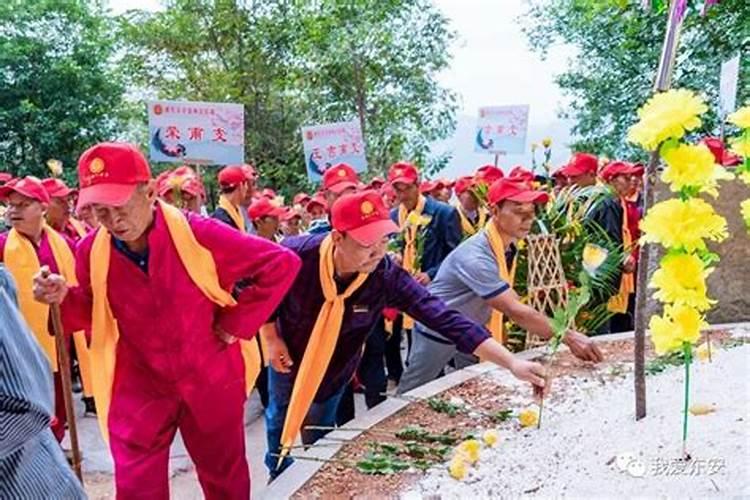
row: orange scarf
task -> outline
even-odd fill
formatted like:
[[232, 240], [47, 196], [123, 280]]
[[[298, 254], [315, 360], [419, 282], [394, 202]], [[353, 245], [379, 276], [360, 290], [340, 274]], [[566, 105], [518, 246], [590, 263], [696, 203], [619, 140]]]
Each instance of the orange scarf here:
[[334, 246], [332, 238], [329, 234], [321, 243], [319, 261], [319, 277], [325, 301], [322, 305], [314, 326], [294, 383], [281, 438], [282, 447], [279, 459], [279, 466], [290, 449], [299, 432], [327, 369], [335, 349], [340, 332], [345, 310], [345, 301], [360, 288], [370, 274], [360, 273], [342, 294], [338, 294], [337, 286], [334, 280], [334, 264], [333, 260]]
[[87, 230], [83, 223], [72, 217], [69, 217], [68, 222], [78, 235], [79, 237], [83, 237], [87, 235]]
[[225, 210], [228, 214], [239, 230], [244, 233], [246, 232], [245, 222], [240, 212], [238, 207], [234, 206], [224, 195], [220, 195], [218, 206]]
[[[404, 269], [414, 275], [422, 270], [416, 268], [417, 252], [416, 243], [419, 224], [408, 224], [409, 219], [420, 219], [426, 203], [426, 198], [420, 194], [415, 210], [408, 211], [402, 203], [399, 207], [399, 211], [398, 215], [400, 228], [404, 236], [405, 247], [403, 253], [403, 260], [402, 265]], [[412, 329], [414, 326], [414, 320], [410, 317], [404, 314], [403, 323], [403, 329]]]
[[462, 229], [465, 234], [470, 236], [475, 234], [480, 229], [485, 226], [487, 218], [487, 213], [483, 208], [478, 208], [478, 220], [475, 226], [472, 222], [471, 222], [464, 212], [463, 208], [459, 203], [456, 207], [458, 212]]
[[[41, 267], [35, 247], [29, 240], [14, 229], [10, 229], [4, 250], [3, 261], [16, 282], [20, 309], [30, 328], [48, 359], [54, 372], [58, 370], [57, 355], [54, 336], [48, 331], [49, 311], [49, 306], [35, 300], [33, 296], [33, 278], [39, 271]], [[55, 261], [61, 274], [69, 286], [77, 286], [75, 271], [75, 260], [72, 252], [62, 236], [45, 223], [42, 230], [46, 235]]]
[[[92, 318], [92, 339], [90, 348], [93, 377], [93, 388], [99, 424], [104, 439], [108, 440], [107, 420], [115, 371], [116, 355], [116, 346], [119, 336], [119, 329], [108, 301], [107, 284], [111, 250], [111, 235], [103, 226], [97, 230], [90, 256], [90, 275], [93, 299]], [[210, 251], [199, 244], [192, 231], [187, 220], [180, 210], [159, 200], [158, 205], [164, 217], [169, 234], [176, 248], [181, 261], [192, 281], [208, 299], [221, 307], [232, 307], [237, 303], [229, 292], [220, 287], [215, 261]], [[260, 358], [256, 341], [241, 341], [241, 349], [245, 363], [246, 387], [252, 388], [260, 368]]]
[[[635, 292], [635, 281], [634, 273], [624, 273], [623, 271], [618, 293], [610, 298], [607, 305], [607, 310], [614, 313], [626, 313], [628, 305], [629, 295]], [[632, 248], [632, 236], [629, 231], [627, 206], [625, 200], [621, 198], [620, 202], [623, 212], [622, 236], [623, 242], [623, 248], [628, 255]]]
[[[485, 232], [489, 241], [492, 250], [498, 264], [499, 272], [499, 277], [508, 284], [512, 288], [514, 284], [514, 280], [516, 269], [517, 259], [514, 255], [510, 273], [507, 266], [504, 242], [493, 221], [491, 220], [486, 224]], [[487, 326], [488, 330], [492, 333], [494, 339], [503, 344], [506, 342], [506, 333], [503, 326], [503, 313], [493, 308], [490, 320]]]

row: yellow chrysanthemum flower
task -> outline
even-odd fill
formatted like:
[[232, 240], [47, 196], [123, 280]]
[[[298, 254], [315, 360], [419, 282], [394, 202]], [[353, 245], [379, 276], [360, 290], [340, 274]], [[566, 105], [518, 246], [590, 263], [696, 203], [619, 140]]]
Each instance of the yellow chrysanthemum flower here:
[[728, 237], [726, 219], [716, 213], [711, 205], [699, 198], [691, 198], [685, 201], [678, 199], [670, 199], [654, 205], [640, 222], [640, 227], [643, 233], [642, 242], [658, 243], [667, 248], [683, 248], [689, 252], [706, 248], [705, 240], [720, 242]]
[[659, 269], [655, 271], [649, 284], [649, 288], [658, 288], [654, 296], [660, 302], [671, 304], [682, 304], [703, 311], [709, 309], [715, 302], [706, 297], [706, 278], [713, 269], [707, 269], [701, 259], [691, 254], [680, 254], [665, 257], [662, 261]]
[[685, 89], [674, 89], [666, 92], [655, 94], [647, 103], [638, 110], [639, 121], [629, 129], [627, 136], [628, 141], [639, 145], [645, 149], [651, 151], [655, 150], [665, 141], [669, 139], [681, 139], [687, 131], [693, 130], [701, 125], [700, 115], [706, 112], [708, 108], [702, 99], [693, 92]]
[[701, 314], [696, 310], [684, 305], [665, 306], [663, 316], [653, 316], [650, 321], [649, 326], [651, 333], [651, 339], [657, 354], [662, 355], [680, 349], [684, 342], [694, 344], [700, 337], [700, 329], [706, 325]]
[[500, 438], [497, 430], [493, 429], [489, 429], [484, 432], [482, 437], [485, 444], [490, 447], [495, 447], [498, 442]]
[[686, 187], [699, 187], [702, 192], [706, 192], [718, 197], [717, 181], [721, 179], [730, 179], [734, 177], [726, 169], [716, 164], [715, 159], [709, 148], [705, 145], [680, 144], [680, 145], [667, 151], [662, 157], [668, 166], [661, 175], [662, 181], [669, 184], [672, 191], [677, 192]]
[[462, 480], [466, 477], [468, 470], [466, 462], [461, 457], [455, 456], [451, 461], [448, 467], [449, 473], [451, 477], [457, 480]]
[[745, 129], [750, 128], [750, 105], [746, 105], [728, 116], [727, 119], [729, 122], [741, 128]]
[[750, 199], [746, 199], [740, 204], [742, 216], [748, 230], [750, 233]]
[[519, 422], [522, 427], [529, 427], [537, 425], [539, 418], [538, 413], [536, 409], [527, 409], [519, 413], [518, 418]]
[[730, 139], [731, 151], [736, 154], [745, 158], [750, 158], [750, 134], [744, 134], [744, 135]]
[[591, 243], [587, 243], [584, 248], [582, 254], [582, 261], [584, 270], [591, 275], [595, 275], [597, 270], [604, 262], [608, 256], [608, 251], [604, 248], [598, 245]]
[[456, 457], [460, 457], [467, 462], [471, 464], [476, 463], [479, 459], [479, 455], [481, 447], [481, 443], [475, 439], [469, 439], [462, 442], [457, 446], [456, 451]]

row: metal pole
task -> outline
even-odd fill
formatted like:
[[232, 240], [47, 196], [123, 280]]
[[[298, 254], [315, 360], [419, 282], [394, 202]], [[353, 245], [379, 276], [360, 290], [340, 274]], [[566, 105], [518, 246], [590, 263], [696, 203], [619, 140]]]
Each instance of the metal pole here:
[[[646, 416], [645, 358], [645, 337], [647, 325], [647, 316], [646, 312], [648, 275], [651, 257], [651, 249], [649, 244], [645, 244], [640, 247], [636, 287], [635, 342], [635, 360], [634, 369], [635, 407], [636, 419], [640, 420]], [[671, 81], [682, 22], [682, 16], [678, 15], [678, 0], [671, 0], [664, 42], [654, 87], [654, 92], [662, 92], [669, 89]], [[644, 183], [644, 214], [654, 205], [656, 176], [659, 162], [659, 151], [653, 151], [646, 169]]]

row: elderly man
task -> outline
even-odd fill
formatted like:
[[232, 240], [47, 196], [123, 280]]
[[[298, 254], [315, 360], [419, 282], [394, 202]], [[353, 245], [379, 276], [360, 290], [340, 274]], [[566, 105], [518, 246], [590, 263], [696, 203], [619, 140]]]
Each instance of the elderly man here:
[[[80, 186], [79, 204], [92, 206], [102, 226], [82, 240], [78, 246], [76, 275], [80, 286], [70, 288], [59, 275], [35, 277], [35, 297], [45, 303], [62, 303], [65, 329], [92, 328], [91, 358], [95, 376], [94, 387], [100, 427], [114, 458], [117, 498], [169, 498], [168, 467], [170, 447], [178, 430], [194, 463], [205, 497], [211, 499], [248, 499], [251, 490], [246, 459], [243, 418], [246, 395], [245, 372], [237, 338], [251, 339], [282, 299], [299, 270], [299, 257], [271, 242], [240, 233], [216, 221], [179, 210], [158, 200], [147, 161], [134, 145], [103, 142], [82, 154], [78, 167]], [[242, 280], [248, 285], [232, 294], [235, 283]]]
[[[512, 287], [515, 268], [515, 243], [527, 235], [535, 218], [535, 204], [547, 202], [547, 193], [530, 189], [527, 184], [511, 179], [500, 179], [493, 184], [488, 193], [488, 200], [491, 207], [491, 219], [486, 227], [460, 245], [443, 263], [435, 279], [428, 287], [431, 293], [445, 302], [447, 306], [482, 324], [488, 323], [496, 340], [503, 340], [502, 328], [504, 315], [532, 333], [546, 339], [552, 336], [550, 320], [542, 314], [521, 302]], [[435, 379], [457, 352], [455, 343], [430, 327], [418, 323], [415, 332], [408, 365], [398, 389], [401, 394]], [[602, 356], [591, 340], [578, 332], [568, 332], [564, 341], [579, 358], [597, 362]], [[473, 363], [476, 358], [457, 357], [458, 368]]]
[[60, 374], [58, 371], [55, 341], [49, 325], [49, 306], [34, 301], [32, 287], [33, 276], [44, 266], [62, 275], [71, 283], [75, 278], [74, 243], [50, 227], [45, 221], [44, 215], [50, 203], [50, 196], [40, 180], [33, 176], [13, 180], [0, 188], [0, 199], [7, 201], [8, 207], [7, 215], [12, 227], [8, 233], [0, 234], [0, 259], [13, 276], [18, 287], [20, 309], [48, 359], [54, 374], [55, 396], [55, 418], [51, 424], [54, 435], [60, 442], [64, 438], [66, 419]]
[[273, 478], [291, 463], [289, 458], [280, 460], [302, 430], [303, 443], [312, 443], [326, 432], [304, 429], [303, 425], [333, 426], [340, 399], [355, 371], [372, 324], [381, 315], [385, 307], [393, 307], [403, 311], [454, 341], [462, 352], [477, 354], [510, 370], [517, 377], [542, 389], [544, 385], [542, 365], [517, 359], [490, 336], [484, 327], [447, 308], [443, 302], [433, 296], [406, 271], [393, 263], [385, 254], [390, 234], [398, 231], [398, 226], [390, 220], [388, 211], [379, 193], [370, 190], [340, 197], [334, 204], [331, 211], [332, 233], [288, 239], [283, 243], [301, 257], [302, 263], [300, 274], [278, 310], [275, 322], [266, 325], [270, 363], [270, 403], [266, 413], [268, 449], [266, 463]]
[[[331, 167], [324, 172], [323, 179], [323, 194], [325, 198], [325, 205], [327, 211], [332, 205], [341, 196], [356, 191], [359, 184], [359, 178], [355, 170], [349, 164], [341, 163]], [[328, 217], [322, 218], [313, 221], [307, 232], [311, 234], [324, 234], [330, 232], [331, 228]], [[314, 203], [314, 199], [309, 203]]]

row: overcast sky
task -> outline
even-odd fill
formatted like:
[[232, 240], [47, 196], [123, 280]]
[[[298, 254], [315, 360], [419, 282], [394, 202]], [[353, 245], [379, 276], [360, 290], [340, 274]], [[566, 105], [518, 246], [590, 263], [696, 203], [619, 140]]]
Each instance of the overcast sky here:
[[[552, 48], [549, 59], [542, 61], [537, 54], [530, 51], [517, 19], [526, 9], [524, 0], [434, 0], [436, 4], [450, 20], [453, 27], [459, 34], [452, 51], [454, 56], [451, 66], [439, 76], [441, 83], [459, 93], [460, 103], [457, 132], [453, 137], [437, 145], [436, 150], [452, 150], [453, 160], [444, 173], [451, 176], [467, 173], [482, 163], [492, 162], [494, 157], [473, 153], [473, 140], [476, 114], [480, 106], [512, 104], [530, 104], [530, 120], [527, 146], [545, 136], [551, 136], [553, 140], [553, 164], [558, 165], [570, 154], [563, 146], [568, 140], [569, 124], [560, 122], [555, 116], [563, 97], [553, 81], [554, 76], [565, 68], [570, 51], [564, 48]], [[154, 10], [159, 8], [159, 0], [110, 0], [113, 12], [118, 13], [135, 8]], [[530, 164], [530, 154], [520, 156], [509, 156], [500, 160], [501, 166], [508, 167], [518, 163]]]

